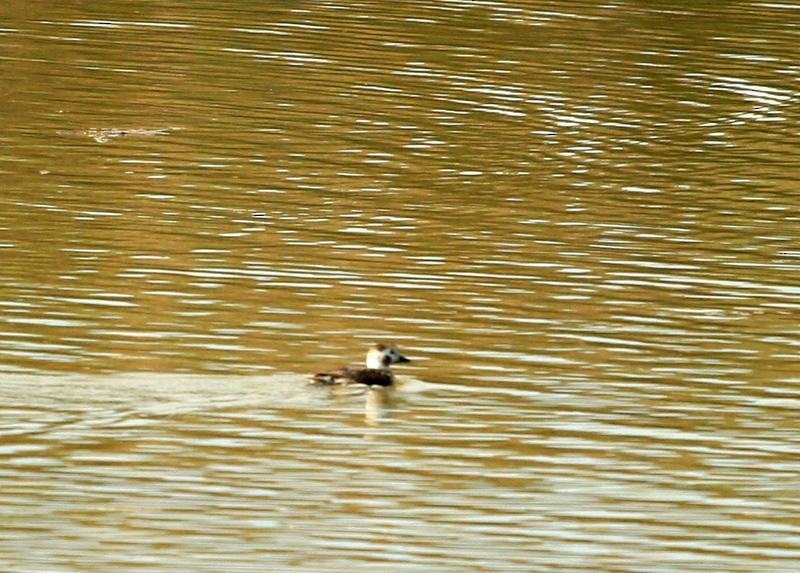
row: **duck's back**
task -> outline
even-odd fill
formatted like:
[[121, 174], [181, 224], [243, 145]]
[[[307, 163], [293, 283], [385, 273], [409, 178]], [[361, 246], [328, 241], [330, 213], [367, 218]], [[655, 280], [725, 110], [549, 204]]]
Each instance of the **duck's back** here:
[[382, 369], [378, 369], [358, 367], [344, 367], [334, 371], [314, 374], [312, 378], [314, 382], [325, 384], [362, 384], [370, 386], [389, 386], [393, 383], [394, 378], [390, 370]]

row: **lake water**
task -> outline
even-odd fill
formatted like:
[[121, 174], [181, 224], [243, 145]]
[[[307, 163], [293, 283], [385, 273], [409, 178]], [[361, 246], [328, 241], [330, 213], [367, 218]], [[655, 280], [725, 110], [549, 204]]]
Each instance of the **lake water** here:
[[[0, 14], [0, 569], [12, 572], [192, 571], [407, 572], [796, 572], [800, 558], [800, 247], [798, 112], [800, 5], [789, 2], [479, 1], [399, 2], [25, 2], [6, 0]], [[413, 362], [396, 368], [400, 387], [391, 391], [332, 390], [307, 385], [306, 373], [361, 360], [369, 344], [394, 341]]]

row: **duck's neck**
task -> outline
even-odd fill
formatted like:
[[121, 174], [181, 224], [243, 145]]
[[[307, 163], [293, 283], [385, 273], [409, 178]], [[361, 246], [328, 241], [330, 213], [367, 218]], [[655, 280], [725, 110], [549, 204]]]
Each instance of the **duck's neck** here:
[[388, 370], [389, 366], [383, 364], [382, 359], [382, 355], [378, 354], [367, 355], [366, 362], [366, 367], [370, 369], [375, 369]]

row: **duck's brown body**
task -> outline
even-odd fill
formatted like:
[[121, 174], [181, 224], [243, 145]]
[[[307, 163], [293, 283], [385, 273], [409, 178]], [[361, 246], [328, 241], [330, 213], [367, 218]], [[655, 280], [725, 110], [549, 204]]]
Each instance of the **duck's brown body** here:
[[326, 384], [362, 384], [370, 386], [391, 386], [394, 382], [394, 377], [392, 371], [385, 369], [377, 369], [358, 367], [344, 367], [337, 370], [328, 372], [314, 374], [312, 379], [316, 382]]
[[330, 385], [335, 384], [339, 385], [358, 384], [370, 386], [391, 386], [395, 379], [390, 367], [392, 363], [410, 362], [410, 360], [400, 354], [396, 348], [378, 343], [367, 352], [366, 367], [344, 367], [333, 371], [317, 373], [311, 376], [313, 382]]

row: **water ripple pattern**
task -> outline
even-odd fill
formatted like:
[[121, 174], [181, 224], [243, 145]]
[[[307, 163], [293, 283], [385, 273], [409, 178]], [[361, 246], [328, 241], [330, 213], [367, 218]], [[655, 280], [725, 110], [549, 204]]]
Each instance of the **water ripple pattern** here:
[[[719, 5], [509, 1], [246, 3], [25, 3], [8, 0], [0, 10], [0, 64], [3, 80], [0, 228], [0, 569], [12, 571], [264, 571], [455, 571], [794, 572], [800, 555], [797, 503], [800, 231], [797, 205], [797, 6], [786, 2], [737, 1]], [[305, 373], [360, 360], [374, 340], [395, 341], [414, 362], [397, 368], [397, 392], [330, 391], [306, 385]]]

